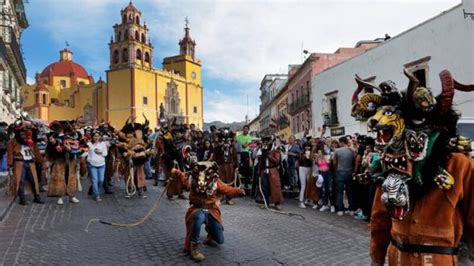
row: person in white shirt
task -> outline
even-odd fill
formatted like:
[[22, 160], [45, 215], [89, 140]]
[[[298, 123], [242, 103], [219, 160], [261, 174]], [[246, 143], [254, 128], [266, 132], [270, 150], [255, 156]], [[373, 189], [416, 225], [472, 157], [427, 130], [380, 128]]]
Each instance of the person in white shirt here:
[[92, 185], [93, 195], [98, 202], [102, 200], [100, 196], [100, 188], [104, 182], [105, 166], [105, 158], [107, 155], [107, 147], [106, 143], [100, 140], [101, 137], [99, 132], [95, 131], [93, 134], [92, 141], [87, 144], [89, 149], [87, 159], [88, 167], [91, 178]]

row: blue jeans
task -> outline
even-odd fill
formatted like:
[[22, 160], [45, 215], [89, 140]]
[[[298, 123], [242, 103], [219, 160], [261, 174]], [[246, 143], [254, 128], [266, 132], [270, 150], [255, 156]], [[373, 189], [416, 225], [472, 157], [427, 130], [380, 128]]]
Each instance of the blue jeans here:
[[25, 181], [31, 182], [30, 183], [33, 194], [36, 195], [36, 184], [35, 184], [33, 175], [31, 169], [30, 162], [25, 161], [22, 168], [18, 190], [18, 195], [20, 198], [24, 198], [25, 196], [24, 185], [25, 187]]
[[355, 209], [353, 196], [351, 188], [352, 170], [339, 170], [336, 172], [337, 188], [337, 207], [338, 211], [344, 211], [343, 198], [345, 188], [346, 192], [349, 204], [349, 209], [350, 211], [354, 211]]
[[144, 170], [145, 168], [145, 175], [146, 179], [152, 179], [153, 177], [151, 166], [151, 156], [150, 156], [145, 163]]
[[199, 210], [194, 213], [193, 217], [192, 234], [191, 238], [192, 242], [199, 242], [200, 238], [200, 234], [202, 225], [205, 224], [207, 228], [208, 233], [209, 233], [213, 240], [219, 244], [224, 244], [223, 226], [215, 219], [212, 216], [208, 211]]
[[88, 166], [90, 176], [91, 176], [92, 187], [93, 195], [94, 197], [98, 197], [100, 196], [100, 192], [99, 190], [102, 185], [103, 185], [104, 179], [105, 169], [105, 165], [97, 167], [90, 164]]
[[334, 192], [332, 187], [333, 178], [331, 172], [327, 171], [320, 171], [319, 173], [323, 176], [324, 180], [323, 187], [323, 196], [322, 198], [324, 207], [325, 205], [326, 207], [330, 201], [331, 205], [331, 206], [335, 206], [334, 196], [333, 198]]
[[298, 176], [296, 166], [296, 159], [292, 157], [288, 156], [288, 172], [290, 184], [293, 188], [294, 187], [298, 186]]

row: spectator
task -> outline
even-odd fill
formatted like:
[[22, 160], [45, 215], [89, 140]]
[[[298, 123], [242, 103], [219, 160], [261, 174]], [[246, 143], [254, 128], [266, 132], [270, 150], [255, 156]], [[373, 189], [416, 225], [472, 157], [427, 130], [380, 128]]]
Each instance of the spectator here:
[[349, 209], [348, 213], [353, 216], [354, 212], [354, 202], [353, 195], [351, 189], [351, 183], [352, 175], [354, 167], [354, 154], [352, 150], [348, 147], [349, 142], [346, 137], [341, 137], [339, 140], [340, 147], [335, 150], [333, 163], [335, 167], [336, 171], [337, 193], [337, 214], [341, 217], [344, 213], [343, 196], [345, 190], [349, 203]]
[[295, 136], [293, 135], [289, 137], [288, 152], [288, 170], [290, 182], [290, 186], [292, 187], [294, 192], [298, 191], [298, 176], [296, 170], [296, 166], [300, 152], [300, 147], [295, 141]]
[[299, 201], [299, 207], [302, 208], [306, 208], [305, 203], [305, 196], [306, 188], [309, 177], [311, 173], [312, 162], [311, 157], [311, 147], [309, 143], [304, 146], [303, 151], [300, 156], [299, 163], [299, 177], [301, 188], [300, 186]]
[[[334, 192], [332, 183], [333, 183], [332, 173], [330, 171], [330, 163], [328, 159], [329, 156], [325, 156], [321, 150], [319, 150], [316, 157], [319, 173], [323, 178], [323, 190], [322, 205], [320, 211], [325, 211], [330, 209], [331, 213], [335, 213], [335, 207], [336, 203], [333, 194]], [[330, 207], [329, 204], [327, 204], [330, 203]]]
[[243, 133], [239, 135], [236, 137], [236, 141], [240, 144], [241, 148], [240, 153], [240, 174], [243, 176], [245, 185], [249, 184], [250, 178], [250, 174], [249, 153], [249, 146], [252, 142], [252, 137], [248, 134], [249, 132], [249, 128], [246, 124], [243, 128]]
[[100, 136], [99, 132], [94, 132], [91, 142], [87, 144], [89, 149], [87, 159], [89, 171], [91, 178], [92, 185], [93, 191], [93, 195], [98, 202], [102, 201], [99, 190], [102, 185], [104, 180], [105, 166], [105, 158], [108, 152], [106, 144], [100, 140]]

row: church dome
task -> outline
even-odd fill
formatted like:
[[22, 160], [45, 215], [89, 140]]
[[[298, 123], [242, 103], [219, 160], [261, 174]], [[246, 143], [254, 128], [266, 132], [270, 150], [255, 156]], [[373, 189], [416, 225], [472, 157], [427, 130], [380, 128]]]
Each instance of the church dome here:
[[64, 76], [69, 77], [73, 76], [76, 78], [89, 79], [90, 77], [86, 70], [81, 65], [76, 63], [72, 61], [72, 53], [69, 49], [64, 49], [60, 51], [60, 60], [57, 62], [51, 64], [44, 68], [44, 69], [41, 73], [40, 77], [45, 78], [52, 76]]

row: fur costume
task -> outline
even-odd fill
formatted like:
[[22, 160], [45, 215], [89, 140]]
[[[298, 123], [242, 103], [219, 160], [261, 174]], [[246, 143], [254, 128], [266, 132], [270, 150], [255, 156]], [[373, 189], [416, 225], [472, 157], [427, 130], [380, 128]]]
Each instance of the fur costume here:
[[125, 162], [124, 163], [127, 170], [125, 176], [126, 181], [129, 177], [131, 171], [134, 176], [134, 181], [137, 186], [139, 195], [141, 196], [146, 186], [145, 181], [145, 176], [144, 165], [148, 158], [154, 151], [148, 147], [147, 140], [147, 135], [149, 127], [149, 120], [145, 117], [145, 123], [143, 124], [137, 123], [129, 118], [121, 130], [115, 132], [118, 136], [117, 146], [121, 152]]
[[[214, 162], [199, 162], [197, 163], [193, 163], [188, 183], [187, 184], [190, 192], [189, 199], [190, 206], [185, 216], [186, 230], [185, 252], [191, 252], [191, 238], [193, 222], [193, 217], [196, 211], [205, 209], [220, 225], [222, 222], [219, 196], [226, 195], [233, 198], [244, 195], [244, 191], [238, 188], [231, 187], [223, 183], [218, 176], [218, 165]], [[184, 176], [183, 172], [177, 170], [178, 174]]]
[[72, 198], [76, 195], [78, 189], [78, 185], [80, 162], [79, 155], [86, 150], [81, 142], [81, 136], [75, 129], [70, 121], [54, 121], [50, 124], [50, 128], [54, 131], [50, 135], [46, 150], [46, 157], [51, 165], [51, 178], [48, 189], [48, 196], [55, 197], [61, 197], [67, 195]]
[[[461, 84], [454, 80], [446, 69], [440, 73], [442, 93], [434, 98], [430, 89], [419, 86], [419, 81], [405, 69], [405, 74], [410, 80], [406, 93], [398, 93], [394, 86], [382, 88], [381, 84], [378, 89], [380, 96], [368, 96], [358, 101], [358, 97], [353, 97], [353, 116], [368, 118], [368, 124], [377, 134], [377, 142], [383, 149], [381, 160], [383, 172], [381, 177], [383, 184], [377, 188], [371, 219], [371, 256], [374, 264], [382, 265], [388, 252], [388, 261], [390, 265], [456, 265], [459, 242], [463, 234], [471, 250], [471, 256], [474, 257], [474, 164], [465, 156], [455, 149], [465, 145], [457, 145], [458, 141], [462, 142], [464, 138], [456, 135], [457, 114], [451, 108], [455, 90], [472, 91], [474, 87]], [[361, 87], [373, 89], [374, 85], [363, 81], [356, 75], [356, 81], [359, 85], [354, 95], [362, 91]]]
[[35, 198], [33, 202], [43, 203], [39, 196], [39, 188], [38, 177], [35, 163], [43, 164], [43, 160], [38, 148], [34, 140], [36, 139], [37, 129], [32, 123], [21, 118], [20, 120], [17, 120], [13, 126], [15, 137], [10, 140], [7, 145], [7, 151], [8, 167], [11, 172], [10, 178], [12, 178], [14, 182], [10, 182], [10, 194], [20, 197], [20, 204], [25, 205], [25, 192], [31, 191]]

